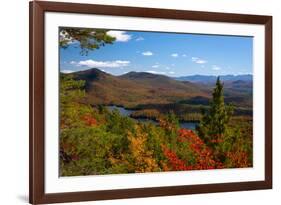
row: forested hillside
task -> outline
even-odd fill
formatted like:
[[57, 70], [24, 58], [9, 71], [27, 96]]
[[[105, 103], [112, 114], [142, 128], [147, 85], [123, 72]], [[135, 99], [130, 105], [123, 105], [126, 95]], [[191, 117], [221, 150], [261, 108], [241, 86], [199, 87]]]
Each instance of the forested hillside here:
[[[61, 75], [60, 80], [60, 176], [66, 176], [131, 173], [209, 169], [226, 168], [248, 167], [252, 166], [252, 117], [246, 117], [232, 116], [232, 108], [224, 105], [224, 100], [222, 94], [223, 90], [216, 91], [222, 84], [218, 83], [213, 93], [213, 96], [208, 113], [202, 113], [203, 117], [197, 131], [181, 128], [180, 129], [178, 117], [172, 112], [168, 113], [161, 113], [156, 117], [159, 124], [145, 123], [129, 117], [124, 117], [116, 110], [110, 111], [102, 105], [92, 106], [87, 100], [91, 85], [87, 84], [87, 80], [95, 78], [103, 78], [104, 76], [89, 75], [82, 80], [78, 80], [76, 75]], [[219, 129], [212, 129], [214, 125]], [[214, 116], [213, 119], [206, 116]], [[128, 81], [123, 81], [123, 83], [128, 83]]]
[[[176, 114], [180, 121], [201, 121], [201, 109], [207, 107], [211, 98], [212, 89], [214, 88], [214, 83], [207, 86], [199, 83], [195, 83], [184, 81], [178, 81], [166, 76], [142, 72], [130, 72], [121, 76], [114, 76], [95, 68], [77, 72], [70, 74], [60, 74], [63, 75], [70, 75], [77, 80], [84, 80], [87, 94], [84, 100], [88, 103], [94, 105], [115, 105], [136, 111], [130, 117], [139, 118], [145, 118], [156, 119], [160, 113], [167, 113], [171, 110]], [[252, 116], [252, 85], [247, 82], [231, 82], [227, 81], [224, 83], [225, 89], [224, 95], [226, 103], [231, 103], [235, 105], [234, 114], [238, 116], [244, 115], [248, 116]]]

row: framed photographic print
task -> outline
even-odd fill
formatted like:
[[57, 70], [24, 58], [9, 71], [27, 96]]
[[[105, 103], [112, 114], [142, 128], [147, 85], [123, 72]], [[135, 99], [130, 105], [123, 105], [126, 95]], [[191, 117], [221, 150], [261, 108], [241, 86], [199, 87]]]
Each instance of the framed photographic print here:
[[272, 16], [248, 15], [160, 9], [35, 1], [30, 3], [30, 202], [35, 204], [142, 197], [219, 192], [262, 189], [270, 189], [272, 185]]

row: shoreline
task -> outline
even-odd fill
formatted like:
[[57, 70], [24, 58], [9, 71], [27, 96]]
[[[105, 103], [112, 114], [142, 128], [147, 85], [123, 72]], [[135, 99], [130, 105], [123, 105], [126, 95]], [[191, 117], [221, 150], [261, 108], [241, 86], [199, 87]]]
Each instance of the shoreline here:
[[[109, 106], [123, 109], [127, 111], [133, 111], [131, 112], [138, 111], [142, 110], [143, 109], [132, 108], [128, 108], [124, 106], [120, 105], [112, 104], [100, 104], [101, 106], [108, 107], [109, 107]], [[127, 116], [129, 117], [136, 120], [151, 120], [158, 123], [158, 119], [157, 121], [156, 117], [141, 116], [142, 115], [138, 116], [133, 116], [132, 114], [134, 113], [131, 113]], [[200, 123], [200, 120], [187, 120], [179, 119], [179, 123]], [[96, 107], [100, 105], [96, 105], [91, 104], [92, 107]]]

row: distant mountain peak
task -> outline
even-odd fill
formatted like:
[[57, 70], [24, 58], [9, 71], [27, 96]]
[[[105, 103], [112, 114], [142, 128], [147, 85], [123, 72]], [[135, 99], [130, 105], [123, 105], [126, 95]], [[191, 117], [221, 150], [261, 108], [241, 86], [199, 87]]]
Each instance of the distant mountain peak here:
[[102, 79], [106, 77], [106, 76], [110, 76], [111, 75], [107, 73], [100, 70], [101, 69], [95, 68], [90, 68], [92, 69], [88, 69], [86, 70], [80, 71], [73, 73], [76, 77], [77, 75], [79, 79], [88, 80], [98, 79]]
[[78, 71], [75, 73], [82, 74], [106, 74], [108, 73], [104, 72], [97, 68], [90, 68], [90, 69]]
[[170, 79], [169, 77], [164, 75], [151, 73], [149, 72], [140, 72], [132, 71], [130, 72], [129, 72], [125, 74], [120, 76], [121, 78], [134, 79], [161, 79], [159, 78], [164, 79]]
[[[211, 83], [215, 82], [218, 76], [212, 75], [198, 75], [183, 76], [174, 78], [174, 79], [181, 81], [198, 82], [203, 83]], [[220, 79], [220, 80], [225, 81], [251, 81], [253, 80], [253, 76], [251, 74], [235, 75], [230, 74], [226, 75], [219, 75]]]

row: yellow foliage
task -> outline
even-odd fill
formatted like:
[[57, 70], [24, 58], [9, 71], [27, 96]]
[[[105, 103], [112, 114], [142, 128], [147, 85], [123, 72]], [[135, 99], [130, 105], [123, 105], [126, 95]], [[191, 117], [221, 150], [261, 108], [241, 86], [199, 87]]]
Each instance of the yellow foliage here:
[[139, 173], [148, 172], [158, 171], [159, 169], [158, 165], [153, 157], [153, 155], [152, 151], [146, 149], [147, 134], [140, 131], [142, 130], [137, 126], [136, 127], [136, 132], [137, 133], [133, 134], [130, 132], [128, 134], [128, 138], [130, 142], [129, 148], [132, 155], [133, 161], [134, 159], [135, 172]]

